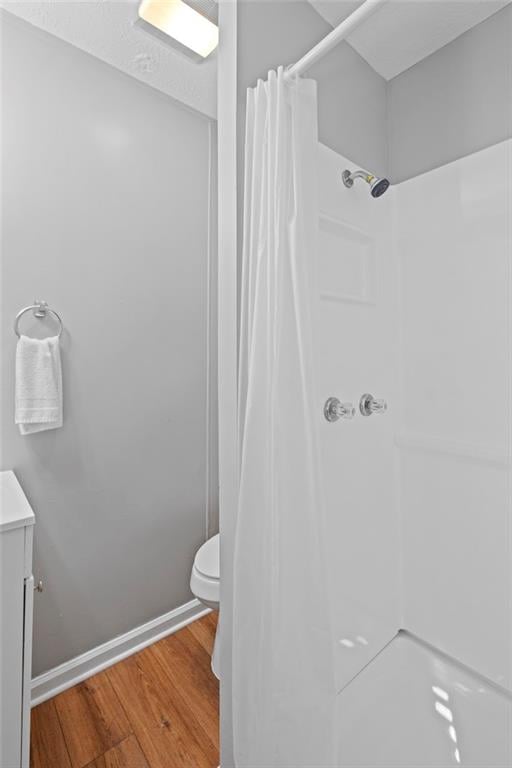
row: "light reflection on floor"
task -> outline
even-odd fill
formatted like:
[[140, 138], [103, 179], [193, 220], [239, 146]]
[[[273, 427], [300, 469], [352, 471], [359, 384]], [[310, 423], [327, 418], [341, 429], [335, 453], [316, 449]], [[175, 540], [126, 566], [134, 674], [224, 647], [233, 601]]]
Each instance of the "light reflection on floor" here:
[[512, 697], [404, 633], [400, 633], [339, 695], [339, 768], [451, 768], [458, 765], [467, 768], [512, 768]]

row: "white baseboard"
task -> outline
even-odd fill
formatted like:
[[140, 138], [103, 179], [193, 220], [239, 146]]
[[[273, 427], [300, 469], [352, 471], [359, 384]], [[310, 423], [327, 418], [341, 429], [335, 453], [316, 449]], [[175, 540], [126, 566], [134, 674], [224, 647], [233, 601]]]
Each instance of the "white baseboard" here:
[[168, 635], [173, 633], [209, 612], [198, 600], [194, 599], [186, 604], [131, 630], [32, 679], [31, 688], [31, 705], [35, 706], [112, 665], [137, 652]]

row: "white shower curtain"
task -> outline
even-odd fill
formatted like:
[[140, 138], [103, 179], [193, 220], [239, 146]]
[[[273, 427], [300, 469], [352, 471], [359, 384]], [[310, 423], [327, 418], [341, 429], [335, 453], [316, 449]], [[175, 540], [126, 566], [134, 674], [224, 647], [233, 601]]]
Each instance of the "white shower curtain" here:
[[241, 461], [240, 490], [234, 565], [233, 704], [235, 761], [237, 768], [317, 768], [335, 765], [335, 674], [329, 606], [326, 552], [322, 532], [323, 510], [317, 435], [322, 407], [315, 389], [314, 322], [318, 294], [315, 285], [318, 209], [316, 188], [317, 126], [316, 82], [299, 79], [286, 83], [281, 69], [248, 91], [245, 164], [245, 193], [239, 395]]

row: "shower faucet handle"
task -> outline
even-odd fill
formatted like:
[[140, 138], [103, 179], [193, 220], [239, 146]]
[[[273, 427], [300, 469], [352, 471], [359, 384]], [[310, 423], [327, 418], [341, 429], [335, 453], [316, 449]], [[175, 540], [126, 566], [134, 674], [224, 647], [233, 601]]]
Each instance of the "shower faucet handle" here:
[[360, 413], [364, 416], [370, 416], [373, 414], [384, 414], [387, 410], [387, 404], [385, 400], [373, 398], [373, 395], [366, 393], [361, 396], [359, 406]]
[[351, 420], [355, 415], [355, 409], [352, 403], [348, 402], [341, 402], [337, 397], [329, 397], [324, 406], [324, 415], [327, 421], [332, 422], [338, 421], [341, 418]]

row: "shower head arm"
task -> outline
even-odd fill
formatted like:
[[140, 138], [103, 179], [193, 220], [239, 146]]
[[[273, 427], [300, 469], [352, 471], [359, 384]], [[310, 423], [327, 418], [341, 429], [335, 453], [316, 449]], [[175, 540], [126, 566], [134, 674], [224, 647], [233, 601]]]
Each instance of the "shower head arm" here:
[[352, 172], [345, 170], [342, 175], [343, 181], [346, 187], [352, 187], [355, 179], [358, 178], [364, 179], [367, 183], [371, 183], [371, 182], [375, 177], [367, 172], [362, 170], [357, 170]]

